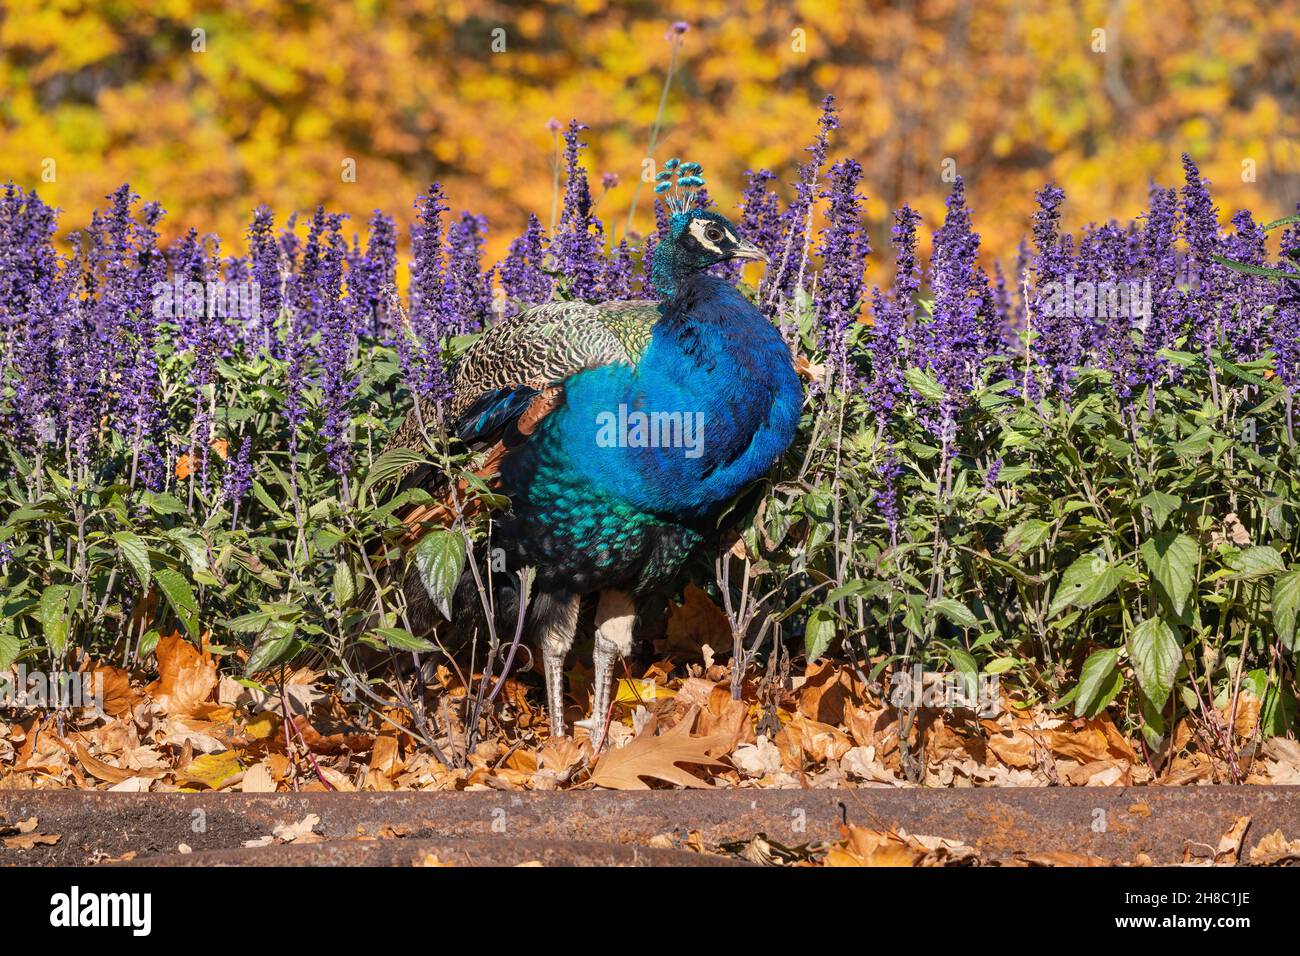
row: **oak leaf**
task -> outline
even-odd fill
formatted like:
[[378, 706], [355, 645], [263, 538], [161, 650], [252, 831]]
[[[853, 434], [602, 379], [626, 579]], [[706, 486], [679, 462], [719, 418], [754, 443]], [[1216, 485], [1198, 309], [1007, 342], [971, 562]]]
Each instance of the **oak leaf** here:
[[710, 757], [709, 752], [729, 743], [729, 734], [722, 733], [701, 737], [692, 736], [690, 730], [694, 724], [697, 711], [693, 709], [672, 728], [660, 735], [655, 734], [658, 718], [651, 718], [644, 731], [624, 747], [606, 751], [597, 762], [589, 782], [594, 786], [619, 790], [646, 790], [650, 788], [643, 777], [689, 788], [710, 788], [709, 784], [684, 769], [681, 764], [712, 768], [725, 768], [729, 765]]

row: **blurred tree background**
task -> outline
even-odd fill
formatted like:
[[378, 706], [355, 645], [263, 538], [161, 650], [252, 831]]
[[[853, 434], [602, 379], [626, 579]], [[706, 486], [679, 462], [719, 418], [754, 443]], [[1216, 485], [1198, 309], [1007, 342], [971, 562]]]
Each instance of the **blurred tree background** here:
[[[1180, 151], [1191, 152], [1213, 183], [1224, 217], [1244, 205], [1265, 219], [1291, 212], [1300, 192], [1300, 1], [1255, 4], [1226, 0], [1182, 2], [901, 0], [897, 2], [701, 0], [677, 6], [581, 0], [528, 5], [425, 0], [331, 2], [255, 0], [7, 0], [0, 12], [0, 173], [65, 209], [64, 229], [81, 225], [121, 181], [166, 206], [165, 239], [192, 225], [239, 247], [252, 207], [267, 201], [280, 217], [324, 203], [362, 225], [373, 208], [383, 208], [408, 226], [413, 198], [434, 179], [444, 183], [453, 207], [486, 213], [493, 224], [487, 251], [497, 257], [533, 210], [546, 223], [551, 209], [554, 141], [547, 120], [588, 122], [592, 179], [613, 173], [621, 180], [600, 199], [599, 212], [621, 235], [670, 58], [669, 23], [686, 22], [655, 159], [684, 153], [704, 164], [714, 198], [730, 210], [749, 167], [771, 166], [788, 184], [812, 134], [821, 96], [833, 91], [844, 113], [831, 156], [853, 155], [862, 161], [873, 226], [880, 230], [905, 198], [936, 223], [949, 186], [943, 171], [963, 174], [987, 248], [1009, 259], [1027, 226], [1034, 190], [1050, 178], [1066, 187], [1072, 224], [1129, 217], [1144, 206], [1148, 181], [1178, 182]], [[651, 226], [650, 192], [641, 189], [636, 229]], [[348, 159], [355, 161], [355, 182], [343, 174]], [[56, 179], [40, 178], [52, 158]]]

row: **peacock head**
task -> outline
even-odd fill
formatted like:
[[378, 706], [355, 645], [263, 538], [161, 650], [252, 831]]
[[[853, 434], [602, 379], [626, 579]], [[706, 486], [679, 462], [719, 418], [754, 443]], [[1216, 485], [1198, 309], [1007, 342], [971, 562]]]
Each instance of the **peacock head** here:
[[656, 247], [651, 276], [658, 292], [667, 299], [675, 294], [681, 280], [719, 263], [734, 259], [768, 261], [767, 255], [740, 235], [738, 230], [724, 215], [697, 207], [698, 190], [704, 185], [699, 164], [670, 159], [658, 177], [656, 192], [663, 196], [671, 213], [668, 223], [668, 234]]

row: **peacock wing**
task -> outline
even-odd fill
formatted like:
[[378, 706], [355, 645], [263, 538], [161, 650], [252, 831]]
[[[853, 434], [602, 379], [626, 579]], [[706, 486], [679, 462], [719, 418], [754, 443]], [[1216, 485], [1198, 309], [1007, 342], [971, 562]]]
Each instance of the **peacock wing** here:
[[[654, 325], [661, 316], [659, 303], [640, 300], [615, 300], [596, 305], [580, 302], [554, 302], [535, 307], [488, 329], [461, 357], [452, 373], [452, 396], [447, 408], [450, 430], [469, 445], [488, 452], [476, 474], [491, 480], [507, 448], [527, 439], [545, 416], [563, 402], [563, 381], [582, 370], [618, 363], [636, 364], [648, 346]], [[430, 421], [433, 409], [425, 405], [418, 416], [414, 409], [392, 436], [385, 450], [421, 447], [421, 423]], [[417, 486], [431, 489], [441, 483], [430, 467], [411, 465], [398, 476], [397, 491]], [[433, 516], [421, 508], [403, 517], [423, 523]]]

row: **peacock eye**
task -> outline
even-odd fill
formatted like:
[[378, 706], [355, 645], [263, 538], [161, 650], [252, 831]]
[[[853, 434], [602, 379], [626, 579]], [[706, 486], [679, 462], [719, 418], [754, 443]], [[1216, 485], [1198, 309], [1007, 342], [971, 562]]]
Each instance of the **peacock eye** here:
[[723, 237], [721, 230], [718, 227], [714, 226], [707, 229], [705, 233], [707, 239], [711, 242], [716, 243], [721, 241]]

